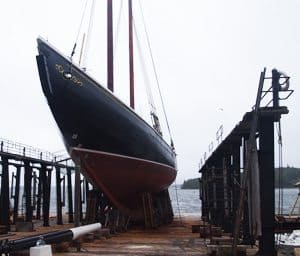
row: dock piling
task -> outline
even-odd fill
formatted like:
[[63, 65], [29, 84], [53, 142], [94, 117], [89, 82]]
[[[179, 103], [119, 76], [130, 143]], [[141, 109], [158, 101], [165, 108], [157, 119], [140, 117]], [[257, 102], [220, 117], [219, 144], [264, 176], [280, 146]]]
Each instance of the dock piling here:
[[73, 213], [73, 201], [72, 184], [72, 176], [71, 178], [72, 173], [72, 169], [69, 167], [67, 167], [67, 176], [68, 198], [68, 219], [69, 223], [73, 223], [74, 222]]
[[275, 191], [274, 162], [274, 121], [272, 117], [260, 119], [260, 138], [259, 142], [260, 148], [259, 159], [261, 172], [260, 173], [261, 204], [261, 209], [269, 209], [267, 210], [262, 210], [261, 212], [262, 234], [259, 245], [261, 255], [272, 256], [270, 255], [275, 255], [275, 238], [274, 234], [275, 228], [274, 218], [275, 214], [275, 196], [274, 189]]
[[[265, 76], [266, 70], [265, 68], [260, 77], [255, 107], [252, 111], [245, 114], [241, 122], [239, 122], [224, 140], [217, 135], [218, 146], [214, 151], [210, 149], [211, 155], [207, 158], [205, 154], [199, 171], [202, 175], [200, 182], [200, 195], [202, 202], [202, 216], [211, 224], [219, 226], [228, 232], [233, 232], [234, 237], [232, 251], [234, 256], [236, 254], [237, 246], [241, 240], [243, 244], [255, 244], [255, 239], [259, 239], [259, 255], [275, 255], [275, 189], [274, 172], [275, 168], [274, 163], [274, 123], [279, 122], [282, 115], [288, 113], [288, 109], [284, 106], [280, 106], [279, 101], [286, 99], [293, 93], [293, 90], [289, 90], [288, 77], [274, 69], [271, 78]], [[272, 79], [272, 86], [267, 91], [262, 90], [266, 79]], [[269, 96], [271, 98], [265, 107], [261, 106], [261, 101]], [[289, 92], [288, 96], [284, 98], [279, 97], [281, 91]], [[285, 81], [279, 84], [281, 78]], [[259, 142], [259, 148], [256, 146]], [[269, 105], [273, 102], [273, 106]]]
[[[31, 194], [32, 188], [32, 169], [30, 165], [30, 162], [26, 160], [25, 162], [24, 160], [24, 185], [25, 203], [25, 221], [28, 222], [32, 222], [33, 211], [32, 202], [32, 192]], [[25, 153], [25, 149], [24, 147], [24, 151]]]
[[62, 217], [62, 207], [61, 190], [61, 181], [62, 183], [60, 167], [58, 166], [55, 167], [56, 171], [56, 197], [57, 215], [57, 223], [58, 225], [62, 225], [63, 224]]
[[15, 185], [15, 189], [13, 197], [14, 201], [14, 207], [13, 220], [13, 224], [17, 224], [16, 223], [18, 216], [19, 201], [20, 187], [20, 183], [21, 167], [20, 165], [16, 165], [16, 173], [15, 180], [16, 178]]
[[75, 205], [74, 222], [74, 226], [76, 227], [80, 226], [81, 214], [81, 184], [80, 171], [80, 167], [78, 164], [75, 168]]
[[8, 158], [3, 156], [1, 157], [2, 165], [1, 185], [0, 208], [1, 210], [0, 219], [0, 225], [6, 226], [8, 232], [10, 224], [9, 217], [9, 211], [10, 207], [9, 200], [9, 165]]

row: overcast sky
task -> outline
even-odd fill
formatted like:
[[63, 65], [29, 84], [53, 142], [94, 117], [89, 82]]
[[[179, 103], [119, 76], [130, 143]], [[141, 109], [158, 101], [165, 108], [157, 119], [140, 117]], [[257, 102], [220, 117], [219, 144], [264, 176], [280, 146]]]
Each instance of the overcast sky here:
[[[244, 113], [254, 105], [260, 72], [266, 67], [269, 73], [275, 67], [291, 76], [291, 88], [296, 90], [292, 97], [281, 104], [289, 106], [290, 114], [282, 118], [284, 165], [300, 167], [299, 116], [300, 97], [298, 90], [300, 83], [299, 63], [300, 59], [300, 40], [299, 19], [300, 1], [296, 0], [225, 0], [141, 0], [143, 8], [159, 79], [178, 156], [179, 172], [177, 182], [180, 183], [185, 179], [198, 176], [198, 163], [212, 140], [216, 145], [215, 134], [219, 126], [223, 123], [225, 135], [241, 120]], [[35, 59], [36, 51], [36, 39], [39, 35], [47, 39], [65, 54], [69, 55], [75, 40], [85, 0], [10, 0], [0, 2], [0, 26], [1, 30], [0, 51], [0, 89], [0, 114], [1, 120], [0, 137], [24, 143], [53, 152], [64, 149], [60, 135], [42, 92], [40, 84]], [[99, 66], [99, 73], [95, 68], [90, 72], [101, 81], [105, 81], [104, 72], [107, 68]], [[105, 0], [98, 0], [99, 8], [96, 12], [102, 15], [106, 8], [101, 8]], [[138, 9], [135, 1], [134, 15], [138, 17]], [[99, 58], [105, 63], [99, 52]], [[99, 45], [104, 49], [105, 45]]]

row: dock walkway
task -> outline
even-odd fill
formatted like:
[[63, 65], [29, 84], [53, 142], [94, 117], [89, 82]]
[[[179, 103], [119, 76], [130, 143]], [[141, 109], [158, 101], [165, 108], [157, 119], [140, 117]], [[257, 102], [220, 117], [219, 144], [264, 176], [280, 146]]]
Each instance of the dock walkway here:
[[200, 217], [189, 217], [181, 219], [176, 218], [171, 225], [152, 230], [144, 230], [140, 228], [132, 228], [126, 232], [122, 233], [114, 234], [108, 239], [103, 238], [89, 242], [83, 242], [81, 245], [81, 252], [76, 252], [74, 248], [69, 248], [70, 252], [54, 253], [55, 256], [65, 255], [69, 256], [94, 255], [160, 255], [207, 255], [206, 246], [204, 246], [204, 239], [199, 239], [199, 233], [192, 233], [192, 225], [200, 223]]

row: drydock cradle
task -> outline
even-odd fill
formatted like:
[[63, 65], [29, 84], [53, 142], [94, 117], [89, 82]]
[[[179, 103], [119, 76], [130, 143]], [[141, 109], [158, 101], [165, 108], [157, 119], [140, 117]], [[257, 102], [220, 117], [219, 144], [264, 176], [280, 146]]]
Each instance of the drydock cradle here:
[[[0, 186], [0, 235], [4, 237], [8, 232], [13, 230], [20, 231], [33, 231], [35, 226], [36, 227], [41, 225], [45, 227], [67, 223], [73, 223], [76, 227], [82, 224], [88, 224], [97, 222], [101, 222], [104, 228], [108, 228], [111, 233], [127, 230], [128, 225], [130, 221], [130, 216], [126, 216], [113, 206], [102, 192], [92, 186], [80, 173], [80, 167], [75, 165], [70, 159], [62, 156], [57, 156], [49, 152], [45, 152], [27, 145], [22, 144], [3, 139], [0, 139], [1, 173], [0, 177], [1, 181]], [[147, 228], [154, 228], [171, 222], [173, 218], [173, 212], [168, 191], [167, 190], [155, 195], [147, 193], [143, 195], [144, 223], [139, 223]], [[0, 254], [4, 252], [7, 253], [8, 247], [10, 252], [15, 251], [11, 242], [2, 240], [0, 243]], [[55, 213], [49, 207], [56, 203], [56, 209]], [[55, 189], [55, 193], [51, 192], [51, 189]], [[51, 181], [55, 178], [55, 182]]]
[[[288, 78], [274, 69], [271, 78], [266, 78], [264, 69], [261, 75], [256, 104], [253, 111], [246, 113], [241, 121], [223, 141], [222, 138], [222, 127], [217, 134], [218, 146], [213, 152], [211, 144], [209, 148], [211, 154], [207, 159], [205, 154], [199, 171], [202, 175], [200, 180], [200, 198], [202, 202], [202, 221], [194, 220], [192, 225], [184, 223], [177, 219], [171, 226], [143, 234], [143, 245], [139, 235], [141, 231], [132, 230], [123, 239], [116, 237], [112, 243], [106, 243], [102, 247], [98, 242], [90, 249], [100, 253], [124, 250], [125, 255], [130, 246], [130, 253], [136, 253], [140, 255], [152, 255], [153, 250], [157, 250], [157, 243], [164, 237], [165, 241], [159, 242], [161, 250], [157, 255], [207, 255], [206, 240], [199, 240], [199, 234], [188, 234], [189, 231], [200, 232], [200, 237], [206, 237], [207, 228], [211, 236], [213, 231], [219, 233], [223, 231], [231, 235], [225, 237], [232, 247], [233, 255], [237, 255], [237, 244], [252, 245], [259, 241], [259, 255], [275, 255], [275, 232], [290, 230], [300, 227], [300, 222], [296, 221], [292, 224], [281, 216], [275, 215], [274, 157], [274, 124], [280, 122], [281, 116], [288, 113], [287, 107], [279, 106], [279, 94], [285, 92], [289, 95], [293, 92], [287, 88]], [[83, 222], [88, 223], [95, 222], [96, 218], [101, 221], [110, 233], [117, 233], [126, 230], [130, 217], [122, 215], [117, 209], [113, 209], [105, 197], [101, 192], [89, 188], [93, 187], [80, 177], [80, 168], [75, 166], [66, 159], [55, 158], [50, 154], [34, 150], [22, 145], [2, 140], [0, 153], [2, 167], [0, 205], [1, 209], [0, 226], [2, 233], [6, 233], [11, 227], [22, 228], [21, 223], [32, 227], [34, 221], [42, 219], [42, 224], [45, 228], [50, 225], [55, 229], [63, 224], [63, 217], [62, 208], [65, 204], [65, 184], [67, 180], [68, 222], [76, 226]], [[161, 195], [154, 195], [144, 194], [143, 201], [145, 218], [144, 227], [149, 228], [155, 228], [162, 224], [170, 223], [173, 218], [169, 195], [165, 190]], [[56, 219], [50, 219], [50, 194], [52, 171], [56, 173], [56, 207]], [[264, 107], [260, 106], [261, 101], [267, 94], [272, 94], [272, 100]], [[20, 204], [20, 188], [22, 173], [24, 185], [24, 203]], [[263, 87], [265, 79], [272, 79], [272, 86], [264, 92]], [[10, 211], [10, 200], [14, 201], [12, 218]], [[75, 178], [75, 200], [73, 201], [73, 183]], [[11, 248], [1, 241], [0, 248]], [[86, 210], [85, 218], [83, 218], [83, 211], [84, 205]], [[214, 239], [219, 243], [224, 238]], [[169, 248], [162, 248], [163, 243]], [[107, 209], [110, 214], [104, 214]], [[22, 204], [21, 215], [19, 208]], [[209, 239], [212, 246], [213, 239]]]

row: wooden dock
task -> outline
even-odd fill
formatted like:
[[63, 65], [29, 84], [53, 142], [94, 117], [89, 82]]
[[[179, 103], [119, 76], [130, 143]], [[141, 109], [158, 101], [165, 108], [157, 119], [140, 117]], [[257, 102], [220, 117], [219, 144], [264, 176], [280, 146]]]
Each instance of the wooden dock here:
[[200, 217], [191, 217], [187, 218], [176, 218], [174, 222], [171, 225], [152, 230], [145, 230], [139, 227], [130, 229], [126, 232], [112, 234], [109, 239], [103, 237], [87, 242], [81, 242], [81, 252], [76, 252], [76, 248], [69, 248], [69, 252], [55, 253], [53, 255], [70, 255], [68, 256], [77, 255], [75, 256], [88, 255], [155, 255], [207, 255], [206, 245], [205, 247], [204, 239], [200, 239], [199, 233], [192, 233], [192, 225], [200, 223]]
[[[223, 232], [220, 228], [212, 226], [208, 226], [201, 221], [199, 216], [185, 216], [180, 218], [176, 216], [172, 224], [154, 229], [145, 230], [141, 226], [137, 227], [131, 227], [125, 232], [111, 232], [108, 228], [104, 228], [97, 232], [83, 237], [76, 241], [70, 242], [64, 242], [52, 245], [53, 256], [60, 256], [64, 255], [68, 256], [99, 255], [138, 255], [142, 256], [163, 255], [199, 255], [231, 255], [232, 245], [232, 237], [228, 234]], [[6, 235], [1, 235], [0, 240], [8, 239], [13, 240], [33, 236], [42, 235], [49, 232], [66, 230], [73, 227], [73, 224], [57, 225], [54, 224], [49, 227], [44, 227], [35, 223], [33, 232], [10, 232]], [[258, 248], [245, 245], [238, 245], [239, 255], [253, 255], [257, 252]], [[17, 251], [9, 255], [15, 256], [29, 256], [29, 249], [21, 251]], [[210, 231], [208, 235], [207, 231], [208, 227]]]

